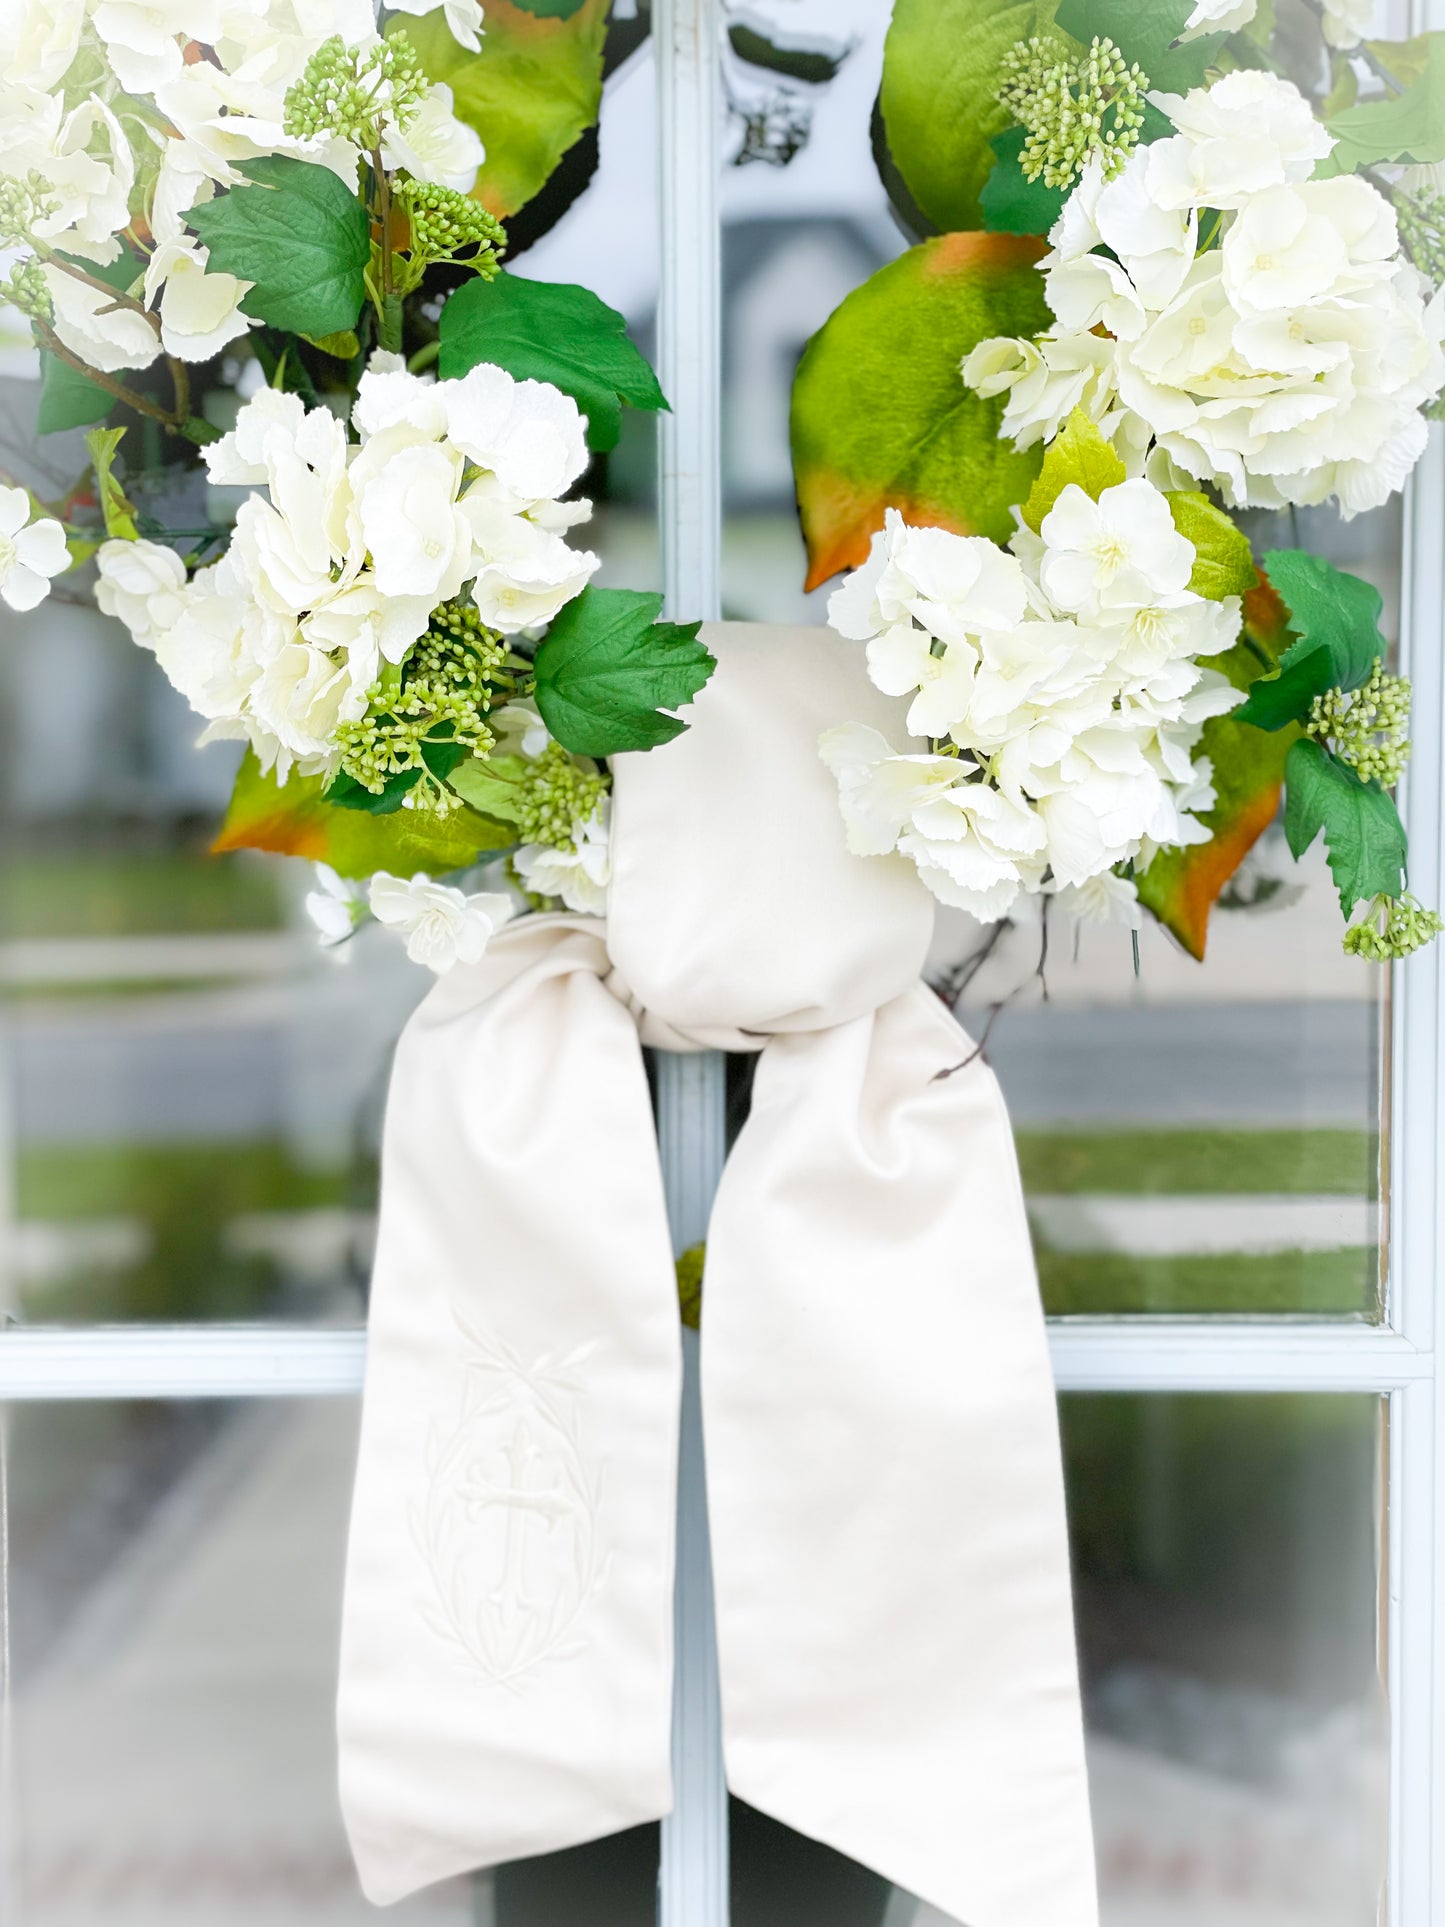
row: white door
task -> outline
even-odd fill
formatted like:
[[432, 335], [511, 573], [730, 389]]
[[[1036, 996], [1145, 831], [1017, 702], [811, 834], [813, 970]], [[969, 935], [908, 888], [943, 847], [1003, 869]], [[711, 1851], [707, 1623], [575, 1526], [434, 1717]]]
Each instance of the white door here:
[[[263, 864], [210, 867], [193, 855], [227, 772], [182, 752], [188, 723], [95, 614], [57, 605], [43, 656], [5, 654], [4, 1055], [4, 1289], [16, 1322], [0, 1336], [5, 1532], [0, 1920], [32, 1927], [217, 1927], [363, 1920], [334, 1806], [329, 1711], [346, 1494], [362, 1359], [360, 1287], [387, 1045], [423, 986], [379, 946], [334, 971], [296, 929], [294, 884]], [[1435, 1340], [1444, 1069], [1439, 945], [1385, 977], [1330, 952], [1315, 871], [1295, 875], [1266, 842], [1217, 922], [1203, 970], [1145, 937], [1139, 971], [1107, 936], [1048, 962], [1049, 1002], [1039, 1001], [1026, 934], [1010, 937], [967, 982], [960, 1015], [982, 1025], [1020, 1134], [1064, 1415], [1106, 1923], [1125, 1927], [1427, 1927], [1445, 1914], [1445, 1701], [1434, 1672], [1445, 1601]], [[898, 248], [866, 146], [888, 0], [725, 7], [720, 0], [656, 0], [652, 34], [610, 76], [597, 179], [518, 269], [595, 286], [655, 348], [674, 413], [621, 446], [601, 483], [601, 547], [613, 580], [664, 585], [677, 614], [807, 619], [782, 432], [792, 355], [846, 291]], [[684, 1477], [677, 1812], [664, 1828], [417, 1897], [394, 1917], [444, 1927], [642, 1927], [659, 1905], [663, 1927], [940, 1927], [862, 1871], [726, 1803], [718, 1749], [700, 1491], [693, 1459]], [[1445, 900], [1440, 771], [1445, 735], [1445, 447], [1437, 436], [1402, 510], [1304, 533], [1382, 584], [1415, 689], [1414, 755], [1406, 798], [1414, 885], [1424, 902]], [[724, 1140], [724, 1064], [700, 1057], [659, 1067], [660, 1127], [678, 1243], [700, 1236]], [[729, 25], [837, 56], [833, 80], [795, 83], [740, 58]], [[809, 115], [809, 136], [785, 165], [734, 162], [752, 120], [751, 150]], [[24, 388], [6, 383], [0, 432], [24, 444]], [[971, 940], [953, 931], [938, 958], [944, 975]]]

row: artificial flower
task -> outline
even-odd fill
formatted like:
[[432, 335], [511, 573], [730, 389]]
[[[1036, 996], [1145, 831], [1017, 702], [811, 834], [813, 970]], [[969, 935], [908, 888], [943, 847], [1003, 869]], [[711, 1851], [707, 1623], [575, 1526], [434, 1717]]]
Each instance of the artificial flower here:
[[22, 612], [35, 608], [49, 593], [50, 580], [71, 566], [63, 528], [58, 521], [47, 516], [31, 521], [31, 501], [24, 488], [0, 486], [0, 597], [13, 611]]
[[316, 861], [312, 866], [316, 887], [304, 897], [304, 909], [318, 932], [318, 942], [325, 948], [334, 948], [352, 936], [369, 910], [365, 887], [354, 879], [343, 877], [327, 864]]
[[[858, 855], [905, 855], [935, 895], [987, 922], [1010, 913], [1024, 893], [1082, 889], [1121, 864], [1207, 836], [1195, 813], [1213, 804], [1206, 761], [1193, 757], [1205, 722], [1240, 701], [1239, 692], [1200, 660], [1232, 646], [1242, 618], [1237, 598], [1209, 602], [1189, 589], [1196, 551], [1176, 529], [1166, 497], [1145, 478], [1133, 478], [1090, 496], [1075, 483], [1063, 489], [1035, 534], [1022, 525], [1009, 553], [943, 530], [914, 530], [890, 512], [865, 565], [832, 597], [831, 623], [866, 643], [870, 679], [888, 695], [911, 697], [906, 726], [931, 740], [929, 753], [899, 754], [881, 733], [858, 723], [830, 730], [819, 751], [837, 780], [848, 845]], [[977, 553], [992, 548], [996, 567]]]
[[[479, 52], [483, 18], [482, 0], [443, 0], [445, 22], [452, 36], [462, 46], [473, 53]], [[437, 10], [437, 0], [392, 0], [393, 11], [415, 16], [423, 16]]]
[[569, 845], [522, 844], [514, 854], [515, 869], [525, 888], [537, 896], [560, 898], [567, 908], [582, 914], [600, 916], [606, 912], [608, 887], [611, 878], [610, 825], [611, 799], [604, 796], [587, 819], [573, 822]]
[[163, 351], [159, 330], [145, 314], [117, 304], [115, 296], [72, 276], [57, 264], [46, 263], [42, 269], [53, 306], [53, 328], [62, 344], [89, 366], [101, 372], [138, 371], [151, 365]]
[[0, 73], [22, 80], [29, 87], [45, 94], [58, 85], [79, 52], [88, 0], [7, 0], [0, 12]]
[[1228, 73], [1210, 85], [1183, 96], [1161, 93], [1151, 97], [1177, 128], [1176, 134], [1140, 150], [1149, 194], [1159, 209], [1209, 208], [1220, 210], [1238, 209], [1249, 196], [1271, 186], [1306, 181], [1334, 145], [1333, 138], [1314, 115], [1307, 100], [1291, 82], [1271, 73], [1247, 68]]
[[1257, 0], [1196, 0], [1180, 38], [1183, 43], [1207, 34], [1231, 33], [1247, 25], [1254, 19], [1257, 9]]
[[369, 900], [375, 919], [405, 937], [408, 958], [440, 975], [459, 963], [472, 964], [480, 960], [492, 936], [511, 916], [514, 904], [509, 896], [499, 893], [465, 894], [459, 889], [436, 882], [421, 872], [408, 881], [382, 871], [371, 879]]
[[382, 160], [388, 168], [404, 170], [416, 179], [469, 193], [486, 154], [477, 132], [454, 114], [452, 90], [443, 83], [436, 83], [402, 127], [389, 123], [382, 137]]
[[96, 556], [98, 573], [96, 600], [101, 611], [124, 622], [136, 643], [153, 648], [157, 635], [172, 629], [183, 613], [188, 599], [187, 577], [184, 563], [174, 550], [144, 539], [130, 540], [114, 539], [103, 542]]

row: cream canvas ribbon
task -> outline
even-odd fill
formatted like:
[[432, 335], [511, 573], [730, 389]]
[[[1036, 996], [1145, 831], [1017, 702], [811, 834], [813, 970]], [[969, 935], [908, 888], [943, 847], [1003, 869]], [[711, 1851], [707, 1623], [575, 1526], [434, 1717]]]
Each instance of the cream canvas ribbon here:
[[680, 1344], [673, 1263], [641, 1044], [760, 1052], [751, 1112], [730, 1156], [710, 1223], [702, 1335], [702, 1389], [728, 1784], [751, 1805], [857, 1859], [971, 1927], [1093, 1927], [1097, 1919], [1053, 1386], [1010, 1130], [996, 1082], [970, 1045], [920, 977], [932, 903], [905, 862], [850, 857], [817, 741], [824, 727], [859, 718], [901, 735], [897, 710], [868, 684], [859, 652], [827, 631], [726, 624], [703, 631], [720, 664], [676, 743], [615, 761], [614, 874], [608, 920], [527, 918], [437, 983], [400, 1040], [389, 1099], [362, 1431], [346, 1585], [339, 1710], [342, 1804], [366, 1895], [385, 1904], [446, 1876], [594, 1838], [667, 1813]]

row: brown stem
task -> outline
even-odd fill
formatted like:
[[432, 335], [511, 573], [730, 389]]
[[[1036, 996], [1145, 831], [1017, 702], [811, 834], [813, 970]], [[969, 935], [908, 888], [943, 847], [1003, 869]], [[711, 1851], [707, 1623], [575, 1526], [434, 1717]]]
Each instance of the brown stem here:
[[151, 399], [127, 387], [109, 374], [91, 367], [66, 347], [51, 329], [39, 322], [38, 327], [47, 350], [106, 392], [141, 414], [157, 421], [172, 431], [179, 431], [185, 418], [165, 409]]
[[175, 356], [167, 356], [167, 362], [173, 383], [175, 416], [178, 422], [185, 422], [191, 414], [190, 381], [189, 373], [184, 361]]
[[134, 297], [114, 287], [48, 248], [41, 248], [41, 253], [44, 260], [82, 283], [107, 296], [112, 308], [123, 308], [142, 315], [159, 335], [161, 325], [159, 317]]

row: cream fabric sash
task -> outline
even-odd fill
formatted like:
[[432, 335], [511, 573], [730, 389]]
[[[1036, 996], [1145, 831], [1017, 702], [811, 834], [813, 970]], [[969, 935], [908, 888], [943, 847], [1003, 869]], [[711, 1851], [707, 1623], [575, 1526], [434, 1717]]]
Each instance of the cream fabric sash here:
[[530, 918], [503, 932], [480, 963], [439, 980], [399, 1044], [389, 1103], [362, 1433], [346, 1586], [339, 1713], [342, 1802], [365, 1893], [382, 1904], [455, 1873], [578, 1843], [667, 1812], [680, 1345], [673, 1265], [640, 1040], [668, 1047], [761, 1051], [751, 1112], [728, 1162], [709, 1229], [702, 1341], [702, 1386], [728, 1781], [737, 1795], [976, 1927], [1093, 1927], [1097, 1921], [1053, 1388], [1009, 1126], [993, 1075], [980, 1060], [942, 1080], [970, 1045], [920, 976], [932, 904], [906, 864], [848, 856], [818, 733], [851, 717], [899, 732], [897, 710], [868, 685], [859, 653], [828, 632], [725, 624], [704, 631], [720, 667], [674, 745], [617, 760], [610, 920]]

